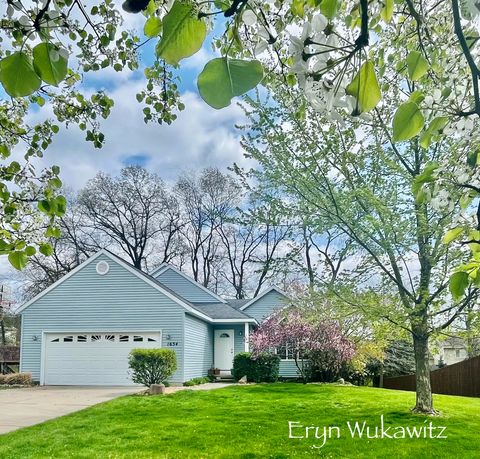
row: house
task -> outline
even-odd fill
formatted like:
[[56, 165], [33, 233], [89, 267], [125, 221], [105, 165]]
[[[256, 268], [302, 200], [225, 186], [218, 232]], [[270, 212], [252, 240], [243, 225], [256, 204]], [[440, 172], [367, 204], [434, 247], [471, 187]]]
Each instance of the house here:
[[[250, 300], [233, 300], [221, 298], [171, 265], [165, 263], [149, 275], [106, 250], [101, 250], [20, 308], [21, 318], [21, 340], [20, 371], [31, 373], [34, 380], [43, 385], [132, 385], [128, 370], [128, 355], [131, 349], [166, 347], [176, 351], [178, 368], [170, 382], [179, 384], [196, 377], [205, 376], [210, 368], [218, 368], [225, 371], [231, 371], [234, 354], [249, 350], [248, 336], [257, 325], [277, 308], [284, 307], [288, 301], [287, 296], [274, 286]], [[285, 359], [280, 364], [281, 376], [293, 377], [297, 375], [294, 361]]]
[[[460, 362], [469, 358], [468, 346], [466, 341], [462, 337], [451, 336], [438, 342], [436, 351], [430, 355], [430, 365], [432, 369], [435, 369], [447, 365], [451, 365]], [[479, 339], [473, 339], [473, 352], [475, 355], [479, 354], [480, 346]]]

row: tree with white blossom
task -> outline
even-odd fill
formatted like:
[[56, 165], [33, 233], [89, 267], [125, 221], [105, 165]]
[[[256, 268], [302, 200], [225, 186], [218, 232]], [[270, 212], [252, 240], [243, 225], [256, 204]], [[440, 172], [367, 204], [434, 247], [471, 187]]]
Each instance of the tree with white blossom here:
[[[250, 122], [245, 126], [243, 145], [249, 158], [255, 159], [260, 166], [247, 171], [237, 170], [245, 179], [257, 184], [256, 191], [267, 199], [278, 199], [278, 209], [286, 208], [290, 219], [301, 221], [305, 215], [310, 215], [310, 228], [320, 240], [327, 229], [351, 241], [351, 258], [332, 283], [317, 286], [330, 291], [354, 311], [368, 310], [372, 320], [386, 320], [411, 334], [416, 354], [417, 400], [415, 409], [419, 412], [434, 412], [429, 373], [429, 338], [449, 329], [478, 299], [480, 278], [471, 259], [472, 251], [466, 245], [452, 246], [450, 240], [461, 220], [472, 222], [471, 215], [474, 211], [462, 188], [457, 186], [458, 177], [466, 173], [468, 158], [476, 140], [453, 136], [445, 137], [425, 148], [414, 138], [399, 147], [382, 126], [395, 116], [396, 98], [385, 97], [384, 104], [370, 121], [346, 120], [337, 123], [329, 122], [326, 114], [320, 114], [310, 107], [302, 107], [303, 102], [281, 84], [271, 92], [273, 97], [269, 104], [251, 99], [246, 109]], [[356, 293], [371, 290], [395, 301], [375, 305]], [[440, 187], [448, 190], [447, 199], [442, 201]], [[471, 243], [475, 250], [478, 244]]]

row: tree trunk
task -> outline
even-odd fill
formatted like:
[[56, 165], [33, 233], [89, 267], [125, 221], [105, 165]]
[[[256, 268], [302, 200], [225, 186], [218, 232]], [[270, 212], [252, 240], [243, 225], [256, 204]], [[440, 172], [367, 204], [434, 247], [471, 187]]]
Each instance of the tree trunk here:
[[0, 331], [1, 339], [1, 343], [2, 345], [6, 345], [6, 338], [5, 325], [3, 317], [2, 318], [0, 321], [0, 327], [1, 333]]
[[428, 335], [423, 333], [415, 333], [415, 329], [413, 335], [416, 369], [416, 405], [413, 411], [419, 413], [434, 414], [430, 377], [429, 359], [428, 340]]

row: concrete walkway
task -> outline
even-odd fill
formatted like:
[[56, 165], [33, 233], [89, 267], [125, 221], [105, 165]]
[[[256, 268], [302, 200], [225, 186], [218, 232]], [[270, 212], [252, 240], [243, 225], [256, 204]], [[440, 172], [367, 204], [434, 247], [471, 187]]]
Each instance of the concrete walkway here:
[[63, 386], [62, 386], [38, 386], [40, 387], [13, 389], [0, 389], [0, 434], [39, 423], [109, 400], [125, 395], [139, 392], [143, 389], [136, 387]]
[[[6, 433], [24, 427], [30, 426], [74, 412], [93, 405], [125, 395], [144, 392], [145, 388], [137, 387], [72, 386], [38, 386], [38, 387], [15, 389], [0, 389], [0, 434]], [[166, 393], [170, 394], [183, 390], [205, 390], [218, 389], [232, 385], [231, 383], [209, 383], [190, 387], [174, 386], [166, 388]]]
[[216, 383], [209, 383], [198, 385], [186, 387], [182, 386], [175, 386], [167, 387], [166, 390], [166, 394], [169, 394], [184, 390], [192, 390], [196, 391], [203, 390], [207, 390], [218, 389], [235, 385], [234, 383], [220, 383], [214, 382]]

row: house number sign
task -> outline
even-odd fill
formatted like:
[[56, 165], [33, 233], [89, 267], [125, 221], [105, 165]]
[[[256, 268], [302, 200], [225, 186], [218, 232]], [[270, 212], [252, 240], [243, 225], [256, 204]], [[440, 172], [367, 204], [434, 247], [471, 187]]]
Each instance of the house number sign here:
[[178, 347], [179, 343], [178, 342], [170, 341], [168, 342], [167, 343], [167, 347]]

